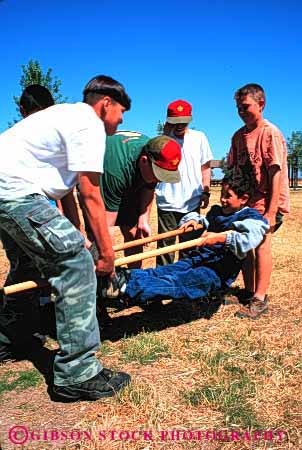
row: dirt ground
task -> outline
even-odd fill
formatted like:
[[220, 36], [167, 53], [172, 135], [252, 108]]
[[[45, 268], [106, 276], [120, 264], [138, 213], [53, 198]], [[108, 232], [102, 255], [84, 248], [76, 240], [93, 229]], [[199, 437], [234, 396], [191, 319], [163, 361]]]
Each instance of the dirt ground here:
[[[291, 191], [291, 213], [273, 239], [274, 267], [270, 290], [270, 306], [268, 314], [253, 322], [237, 319], [234, 315], [239, 305], [226, 305], [216, 298], [206, 299], [194, 308], [187, 302], [167, 302], [163, 305], [147, 310], [136, 307], [121, 311], [109, 309], [113, 324], [101, 328], [102, 345], [98, 354], [104, 366], [125, 371], [131, 374], [133, 382], [120, 396], [103, 401], [66, 404], [52, 402], [47, 393], [47, 383], [57, 345], [54, 339], [49, 338], [44, 348], [33, 354], [29, 360], [0, 364], [0, 448], [4, 450], [60, 448], [65, 449], [180, 450], [302, 449], [302, 360], [301, 356], [302, 284], [302, 191]], [[2, 249], [0, 255], [0, 281], [2, 285], [9, 267]], [[214, 188], [211, 204], [219, 202], [219, 188]], [[156, 210], [152, 210], [152, 230], [156, 234]], [[240, 277], [235, 287], [243, 286]], [[155, 265], [149, 259], [145, 267]], [[121, 239], [117, 231], [117, 242]]]

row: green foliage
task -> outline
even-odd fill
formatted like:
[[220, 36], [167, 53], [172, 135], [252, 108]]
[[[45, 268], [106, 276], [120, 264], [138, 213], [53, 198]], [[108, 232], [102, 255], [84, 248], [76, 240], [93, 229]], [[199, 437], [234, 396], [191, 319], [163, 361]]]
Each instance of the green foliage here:
[[[51, 93], [54, 99], [55, 103], [62, 103], [67, 101], [67, 97], [64, 97], [61, 92], [61, 86], [62, 82], [57, 77], [53, 75], [51, 68], [48, 68], [44, 74], [40, 63], [36, 60], [30, 59], [26, 65], [21, 65], [22, 73], [19, 84], [20, 84], [21, 92], [28, 86], [32, 84], [39, 84], [47, 88]], [[21, 119], [22, 117], [19, 111], [19, 105], [20, 97], [14, 96], [13, 98], [16, 105], [16, 110], [19, 118], [12, 123], [15, 123]], [[8, 125], [12, 125], [11, 123]]]
[[290, 158], [292, 158], [296, 156], [302, 156], [302, 131], [293, 131], [290, 136], [287, 140], [288, 154]]
[[156, 127], [156, 131], [157, 135], [162, 135], [163, 133], [164, 124], [159, 120]]
[[25, 390], [30, 387], [34, 387], [40, 384], [41, 380], [41, 374], [35, 369], [25, 371], [21, 371], [17, 373], [12, 372], [8, 372], [3, 375], [0, 380], [0, 395], [5, 392], [17, 390]]
[[287, 139], [288, 156], [290, 163], [300, 169], [302, 168], [302, 131], [294, 131], [290, 134], [292, 135]]

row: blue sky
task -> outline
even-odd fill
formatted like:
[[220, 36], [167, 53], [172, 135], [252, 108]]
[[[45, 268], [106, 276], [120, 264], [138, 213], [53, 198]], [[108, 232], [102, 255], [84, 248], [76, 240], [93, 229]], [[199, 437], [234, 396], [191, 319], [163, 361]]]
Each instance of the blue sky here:
[[0, 117], [0, 131], [4, 130], [15, 115], [15, 107], [12, 100], [13, 95], [20, 95], [21, 64], [25, 64], [31, 59], [38, 59], [44, 71], [51, 66], [54, 74], [62, 80], [62, 93], [72, 101], [80, 101], [83, 87], [90, 78], [98, 74], [110, 75], [123, 83], [132, 99], [132, 110], [124, 115], [124, 122], [120, 128], [141, 131], [151, 136], [155, 135], [158, 120], [164, 121], [167, 103], [179, 98], [190, 101], [193, 106], [193, 126], [204, 131], [207, 135], [215, 158], [221, 158], [228, 150], [231, 136], [242, 124], [236, 113], [233, 97], [235, 89], [249, 82], [259, 83], [265, 88], [267, 95], [266, 117], [280, 127], [287, 138], [293, 130], [302, 130], [302, 61], [301, 57], [302, 39], [302, 4], [300, 0], [255, 0], [251, 3], [237, 0], [187, 1], [173, 0], [145, 2], [137, 1], [114, 1], [108, 2], [89, 0], [53, 1], [29, 0], [1, 0], [0, 5], [1, 78], [0, 91], [1, 104]]

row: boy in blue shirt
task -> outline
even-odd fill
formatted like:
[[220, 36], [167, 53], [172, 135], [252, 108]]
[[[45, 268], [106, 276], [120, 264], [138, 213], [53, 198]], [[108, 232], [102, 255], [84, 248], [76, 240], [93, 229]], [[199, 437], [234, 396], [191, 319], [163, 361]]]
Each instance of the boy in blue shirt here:
[[196, 300], [207, 295], [211, 291], [227, 288], [232, 284], [238, 275], [248, 251], [258, 246], [270, 228], [266, 219], [254, 209], [246, 206], [251, 194], [251, 186], [249, 176], [244, 176], [240, 173], [240, 176], [225, 178], [222, 185], [221, 196], [221, 206], [214, 205], [205, 217], [193, 212], [186, 215], [182, 220], [180, 224], [183, 229], [198, 223], [203, 223], [206, 230], [200, 239], [200, 245], [190, 253], [189, 257], [172, 264], [151, 269], [129, 271], [124, 269], [119, 270], [112, 281], [111, 286], [102, 295], [113, 298], [122, 294], [122, 299], [138, 300], [138, 304], [156, 299], [160, 300], [169, 298], [176, 299], [187, 298], [191, 300]]

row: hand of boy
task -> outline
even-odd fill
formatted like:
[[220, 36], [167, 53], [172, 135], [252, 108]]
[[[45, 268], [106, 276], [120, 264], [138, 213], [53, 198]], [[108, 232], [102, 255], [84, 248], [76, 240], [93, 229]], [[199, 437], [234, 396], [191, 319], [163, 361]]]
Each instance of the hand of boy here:
[[197, 229], [199, 224], [198, 223], [197, 221], [193, 220], [189, 220], [179, 227], [179, 229], [184, 229], [186, 232], [189, 228], [193, 228], [193, 230], [196, 230]]
[[219, 244], [224, 244], [226, 240], [226, 233], [221, 233], [208, 232], [204, 233], [200, 239], [200, 244], [197, 245], [199, 246], [203, 246]]

